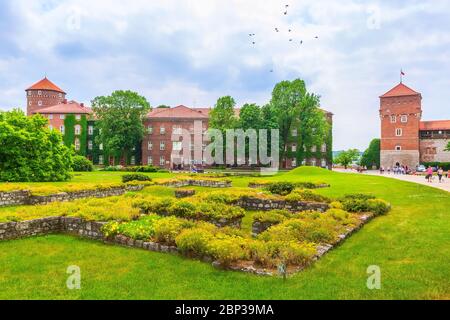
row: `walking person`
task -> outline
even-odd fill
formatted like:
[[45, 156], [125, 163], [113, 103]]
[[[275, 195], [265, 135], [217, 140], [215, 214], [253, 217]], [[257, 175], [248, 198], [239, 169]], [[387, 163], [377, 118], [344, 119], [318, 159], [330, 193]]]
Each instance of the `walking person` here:
[[440, 167], [437, 172], [439, 180], [439, 183], [442, 183], [442, 180], [444, 172], [442, 168], [443, 167]]
[[433, 175], [433, 170], [431, 166], [429, 166], [426, 172], [427, 176], [426, 174], [426, 178], [431, 184]]

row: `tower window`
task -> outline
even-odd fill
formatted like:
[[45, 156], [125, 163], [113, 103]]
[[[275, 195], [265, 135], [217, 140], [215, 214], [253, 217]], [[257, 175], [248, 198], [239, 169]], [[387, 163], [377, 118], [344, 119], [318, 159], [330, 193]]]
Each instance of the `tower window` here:
[[398, 145], [395, 147], [396, 152], [397, 151], [401, 151], [402, 149], [402, 147]]
[[402, 137], [402, 129], [401, 128], [397, 128], [396, 131], [396, 136], [400, 137], [401, 135]]
[[75, 133], [76, 135], [80, 135], [81, 133], [81, 126], [80, 125], [76, 125], [75, 128]]
[[160, 156], [160, 166], [164, 166], [165, 164], [165, 157], [164, 156]]
[[153, 142], [152, 141], [148, 141], [148, 149], [149, 151], [153, 150]]
[[66, 126], [62, 125], [60, 127], [60, 131], [63, 135], [65, 132], [65, 127]]
[[396, 123], [397, 117], [396, 119], [396, 115], [391, 115], [390, 118], [391, 123]]
[[38, 93], [39, 97], [40, 96], [42, 95], [42, 91], [39, 90]]
[[149, 165], [153, 165], [153, 160], [152, 156], [148, 156], [147, 160], [147, 164]]
[[88, 129], [88, 133], [89, 135], [93, 135], [94, 128], [92, 127], [94, 126], [89, 126]]
[[38, 101], [38, 106], [42, 106], [43, 102], [42, 104], [42, 101]]
[[408, 116], [406, 115], [402, 115], [401, 118], [401, 122], [403, 123], [407, 123], [408, 121]]
[[161, 141], [160, 144], [160, 150], [163, 151], [165, 150], [165, 142]]

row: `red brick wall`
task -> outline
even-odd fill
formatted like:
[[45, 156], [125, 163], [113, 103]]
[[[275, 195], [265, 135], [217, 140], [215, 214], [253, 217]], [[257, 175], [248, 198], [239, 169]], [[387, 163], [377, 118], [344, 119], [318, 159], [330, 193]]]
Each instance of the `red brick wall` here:
[[[381, 98], [380, 105], [381, 129], [381, 150], [395, 150], [395, 146], [401, 146], [402, 150], [419, 150], [419, 128], [422, 111], [421, 106], [421, 95], [415, 96], [391, 97]], [[401, 116], [406, 114], [407, 118], [407, 123], [401, 122]], [[396, 136], [396, 129], [402, 129], [402, 136]], [[396, 116], [396, 122], [391, 124], [391, 116]]]
[[[27, 93], [27, 115], [31, 115], [34, 112], [36, 112], [44, 108], [50, 107], [58, 104], [64, 101], [65, 97], [65, 94], [54, 91], [38, 90], [28, 90]], [[39, 101], [41, 101], [43, 105], [39, 106]]]
[[[193, 129], [194, 125], [194, 119], [165, 119], [151, 118], [144, 121], [145, 130], [146, 130], [142, 144], [142, 165], [149, 165], [148, 161], [148, 157], [151, 156], [153, 161], [153, 166], [160, 166], [168, 169], [172, 168], [171, 158], [172, 148], [172, 143], [171, 139], [174, 126], [180, 126], [184, 129], [189, 130]], [[160, 165], [160, 156], [164, 156], [165, 160], [165, 165]], [[153, 133], [149, 135], [147, 129], [150, 124], [153, 128]], [[148, 144], [150, 140], [153, 144], [153, 150], [148, 150]], [[160, 142], [165, 142], [165, 150], [160, 150]], [[204, 128], [207, 128], [207, 123], [204, 118], [201, 121]], [[165, 133], [161, 135], [160, 130], [161, 126], [165, 128]]]

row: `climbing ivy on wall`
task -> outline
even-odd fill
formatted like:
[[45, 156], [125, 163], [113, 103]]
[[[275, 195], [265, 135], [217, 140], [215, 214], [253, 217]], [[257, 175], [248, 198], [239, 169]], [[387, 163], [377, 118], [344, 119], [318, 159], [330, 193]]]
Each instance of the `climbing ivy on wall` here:
[[[79, 138], [80, 142], [80, 150], [76, 150], [77, 154], [86, 156], [87, 152], [87, 120], [86, 115], [81, 115], [80, 120], [76, 120], [76, 116], [74, 114], [70, 114], [65, 116], [64, 124], [65, 128], [64, 141], [65, 145], [69, 147], [74, 146], [75, 142], [75, 138]], [[75, 135], [75, 126], [80, 124], [81, 128], [81, 135]]]

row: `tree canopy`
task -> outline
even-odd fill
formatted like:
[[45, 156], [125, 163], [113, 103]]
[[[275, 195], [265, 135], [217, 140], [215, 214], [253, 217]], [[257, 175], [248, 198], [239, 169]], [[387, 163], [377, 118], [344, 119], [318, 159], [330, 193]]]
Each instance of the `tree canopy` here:
[[211, 128], [217, 129], [223, 131], [223, 132], [228, 129], [232, 129], [236, 127], [237, 120], [234, 109], [236, 104], [234, 99], [230, 96], [225, 96], [218, 99], [213, 109], [211, 110], [210, 115], [209, 124]]
[[104, 96], [96, 97], [92, 102], [93, 110], [98, 120], [97, 125], [99, 129], [99, 134], [96, 141], [103, 144], [104, 148], [113, 154], [122, 155], [126, 159], [131, 150], [141, 141], [144, 135], [144, 126], [143, 122], [147, 114], [151, 108], [145, 97], [139, 95], [138, 93], [130, 91], [115, 91], [109, 96]]
[[21, 110], [14, 110], [9, 112], [0, 112], [0, 181], [19, 182], [39, 182], [62, 181], [70, 179], [70, 174], [72, 163], [73, 150], [66, 147], [63, 143], [61, 134], [55, 130], [51, 130], [47, 128], [48, 120], [40, 115], [35, 115], [29, 118]]
[[277, 84], [272, 93], [271, 106], [277, 119], [278, 126], [280, 137], [280, 149], [281, 163], [284, 167], [286, 164], [287, 146], [291, 138], [291, 133], [293, 129], [297, 130], [299, 148], [298, 149], [302, 159], [303, 157], [304, 147], [309, 148], [315, 145], [319, 145], [323, 143], [328, 132], [329, 127], [323, 112], [319, 109], [320, 101], [319, 97], [311, 93], [307, 92], [304, 80], [297, 79], [292, 81], [283, 81]]
[[348, 149], [350, 150], [343, 151], [338, 154], [332, 161], [336, 164], [340, 164], [344, 166], [347, 170], [348, 165], [357, 160], [358, 160], [359, 156], [359, 150], [355, 149]]
[[380, 139], [373, 139], [368, 147], [363, 154], [360, 162], [362, 166], [367, 166], [365, 167], [370, 168], [373, 166], [377, 166], [375, 167], [380, 168]]
[[450, 151], [450, 141], [449, 141], [445, 149], [445, 151]]

